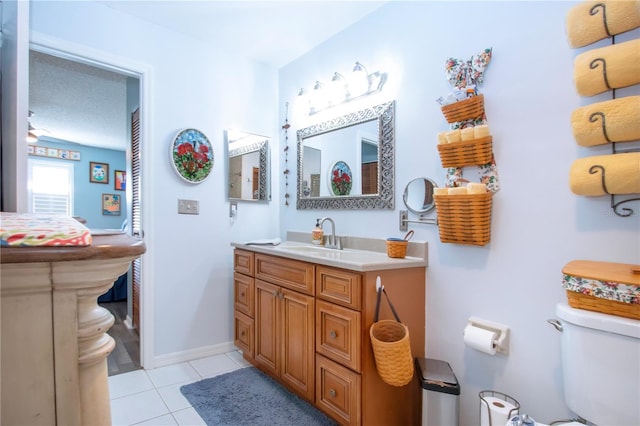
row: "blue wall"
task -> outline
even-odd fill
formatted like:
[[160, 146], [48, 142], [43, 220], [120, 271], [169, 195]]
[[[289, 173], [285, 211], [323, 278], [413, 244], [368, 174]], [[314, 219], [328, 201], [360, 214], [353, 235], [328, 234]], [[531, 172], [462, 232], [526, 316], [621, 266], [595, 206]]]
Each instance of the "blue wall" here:
[[[96, 148], [47, 137], [41, 137], [35, 145], [55, 148], [72, 150], [80, 152], [81, 160], [77, 161], [55, 159], [46, 157], [34, 156], [28, 158], [56, 162], [71, 162], [74, 166], [74, 198], [73, 215], [82, 217], [87, 221], [86, 226], [90, 228], [120, 228], [127, 215], [126, 192], [115, 189], [115, 170], [126, 171], [126, 155], [124, 151]], [[107, 216], [102, 214], [102, 194], [116, 194], [121, 196], [121, 216]], [[109, 167], [109, 184], [95, 183], [89, 182], [90, 162], [108, 163]]]

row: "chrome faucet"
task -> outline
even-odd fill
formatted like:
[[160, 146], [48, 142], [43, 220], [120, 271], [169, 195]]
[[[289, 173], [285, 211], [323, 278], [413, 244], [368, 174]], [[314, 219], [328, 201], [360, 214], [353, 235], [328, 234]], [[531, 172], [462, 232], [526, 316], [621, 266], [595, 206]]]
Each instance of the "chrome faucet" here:
[[329, 221], [331, 224], [331, 235], [327, 237], [327, 242], [324, 247], [335, 249], [341, 249], [341, 245], [335, 234], [335, 224], [334, 222], [331, 218], [327, 217], [323, 217], [325, 218], [320, 219], [320, 227], [323, 227], [323, 225], [325, 221]]

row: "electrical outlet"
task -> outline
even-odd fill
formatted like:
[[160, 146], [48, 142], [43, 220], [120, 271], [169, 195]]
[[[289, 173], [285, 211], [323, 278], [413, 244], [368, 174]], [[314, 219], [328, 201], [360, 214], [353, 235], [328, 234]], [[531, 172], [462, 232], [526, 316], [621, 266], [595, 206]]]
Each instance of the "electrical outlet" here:
[[196, 200], [186, 200], [178, 199], [178, 214], [190, 214], [199, 215], [199, 202]]

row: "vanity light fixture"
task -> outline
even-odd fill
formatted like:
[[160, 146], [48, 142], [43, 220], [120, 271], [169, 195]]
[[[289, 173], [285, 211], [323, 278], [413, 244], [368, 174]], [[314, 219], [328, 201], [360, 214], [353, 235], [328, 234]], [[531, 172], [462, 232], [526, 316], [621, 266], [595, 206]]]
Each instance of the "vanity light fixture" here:
[[327, 108], [329, 103], [328, 91], [325, 85], [319, 81], [316, 81], [311, 95], [309, 100], [310, 106], [310, 111], [318, 112]]
[[360, 62], [356, 62], [351, 74], [350, 79], [349, 85], [353, 94], [353, 96], [357, 97], [362, 95], [368, 92], [370, 83], [369, 75], [365, 67]]
[[348, 78], [336, 71], [327, 86], [317, 80], [312, 91], [308, 95], [304, 88], [300, 89], [298, 96], [303, 109], [308, 115], [312, 115], [326, 109], [370, 95], [379, 92], [386, 81], [387, 75], [378, 71], [369, 73], [364, 65], [357, 60]]
[[330, 89], [330, 102], [332, 105], [341, 103], [348, 99], [350, 95], [349, 89], [347, 81], [343, 75], [337, 72], [335, 72], [331, 80]]

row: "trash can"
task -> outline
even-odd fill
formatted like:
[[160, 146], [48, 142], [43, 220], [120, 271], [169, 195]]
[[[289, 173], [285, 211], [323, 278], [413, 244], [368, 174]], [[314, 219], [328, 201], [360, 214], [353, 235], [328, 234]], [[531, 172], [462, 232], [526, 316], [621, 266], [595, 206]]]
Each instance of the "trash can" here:
[[447, 362], [440, 360], [424, 358], [416, 358], [415, 361], [422, 389], [422, 426], [457, 426], [459, 423], [459, 403], [460, 387], [455, 375]]

